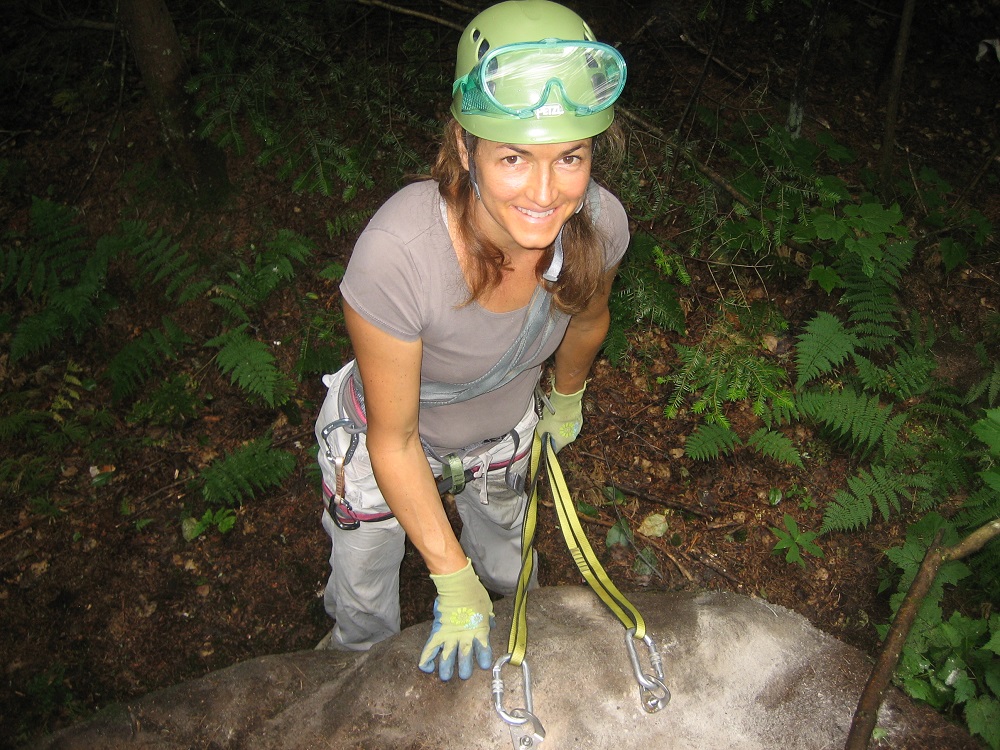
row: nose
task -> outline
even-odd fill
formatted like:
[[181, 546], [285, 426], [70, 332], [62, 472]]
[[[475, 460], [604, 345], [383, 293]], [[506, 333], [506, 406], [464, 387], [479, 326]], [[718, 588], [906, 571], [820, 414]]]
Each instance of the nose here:
[[545, 208], [555, 202], [558, 192], [554, 170], [552, 165], [538, 164], [532, 172], [531, 178], [527, 195], [538, 207]]

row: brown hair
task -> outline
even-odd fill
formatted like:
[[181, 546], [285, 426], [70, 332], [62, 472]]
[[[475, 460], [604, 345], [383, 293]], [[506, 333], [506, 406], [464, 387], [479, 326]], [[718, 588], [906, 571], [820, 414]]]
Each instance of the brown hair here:
[[[451, 119], [445, 126], [443, 140], [430, 174], [439, 184], [439, 191], [457, 221], [457, 231], [470, 261], [467, 269], [471, 291], [465, 305], [475, 301], [500, 284], [506, 259], [501, 249], [487, 239], [472, 220], [476, 200], [468, 171], [463, 166], [458, 140], [464, 137], [472, 158], [479, 139], [464, 132], [457, 120]], [[584, 208], [568, 220], [563, 229], [564, 264], [557, 283], [542, 281], [553, 295], [554, 306], [562, 312], [571, 315], [582, 311], [599, 289], [605, 273], [605, 239], [593, 224], [586, 201]], [[621, 141], [620, 131], [613, 125], [614, 132], [595, 137], [594, 153], [608, 148], [597, 140], [611, 141], [613, 150]], [[539, 276], [549, 267], [555, 247], [549, 246], [538, 260], [536, 271]]]

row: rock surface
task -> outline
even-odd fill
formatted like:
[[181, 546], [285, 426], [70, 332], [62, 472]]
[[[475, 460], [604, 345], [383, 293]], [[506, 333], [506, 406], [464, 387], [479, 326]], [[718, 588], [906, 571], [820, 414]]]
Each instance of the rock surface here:
[[[534, 709], [546, 732], [543, 749], [771, 750], [775, 748], [828, 749], [843, 747], [856, 702], [871, 665], [862, 654], [812, 627], [803, 617], [767, 602], [723, 593], [646, 593], [633, 596], [664, 659], [665, 679], [673, 698], [662, 711], [645, 713], [626, 653], [623, 627], [587, 588], [561, 587], [534, 591], [529, 598], [528, 658], [532, 674]], [[253, 750], [416, 750], [420, 748], [513, 748], [511, 733], [493, 709], [490, 672], [478, 671], [469, 681], [444, 683], [415, 669], [416, 659], [426, 637], [427, 625], [413, 627], [364, 654], [323, 651], [300, 652], [257, 658], [109, 709], [38, 744], [43, 749]], [[878, 725], [889, 734], [881, 746], [895, 748], [973, 748], [978, 746], [964, 731], [894, 692], [883, 707]], [[524, 704], [519, 670], [508, 665], [502, 672], [507, 689], [503, 706], [509, 711]], [[510, 599], [496, 602], [495, 654], [504, 650], [512, 605]]]

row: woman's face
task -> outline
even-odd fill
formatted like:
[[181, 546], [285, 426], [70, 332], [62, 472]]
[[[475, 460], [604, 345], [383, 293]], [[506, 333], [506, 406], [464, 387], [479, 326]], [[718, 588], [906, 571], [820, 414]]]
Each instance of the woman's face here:
[[[553, 243], [560, 229], [582, 204], [589, 184], [592, 160], [592, 138], [563, 143], [538, 145], [509, 144], [479, 139], [476, 148], [476, 175], [481, 198], [476, 204], [474, 216], [479, 228], [504, 251], [516, 253], [520, 250], [543, 250]], [[468, 154], [460, 141], [464, 167], [468, 168]]]

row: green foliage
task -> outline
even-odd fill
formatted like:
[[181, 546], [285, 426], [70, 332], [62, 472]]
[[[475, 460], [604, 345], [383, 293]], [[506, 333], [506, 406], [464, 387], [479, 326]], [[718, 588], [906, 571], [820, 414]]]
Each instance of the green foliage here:
[[633, 543], [634, 535], [626, 520], [622, 517], [609, 529], [606, 539], [606, 544], [609, 548], [615, 546], [620, 546], [631, 547]]
[[[218, 284], [211, 301], [225, 310], [231, 320], [247, 324], [251, 322], [251, 315], [280, 288], [292, 280], [295, 275], [294, 263], [303, 264], [312, 255], [313, 245], [310, 241], [288, 230], [280, 230], [275, 238], [265, 243], [265, 249], [254, 254], [252, 265], [240, 261], [238, 270], [228, 273], [230, 283]], [[257, 250], [251, 245], [251, 251]]]
[[672, 374], [657, 381], [669, 385], [673, 388], [664, 413], [669, 417], [676, 416], [691, 398], [691, 411], [702, 416], [706, 423], [728, 426], [729, 420], [725, 413], [726, 404], [748, 400], [758, 417], [771, 412], [774, 406], [791, 407], [791, 394], [787, 386], [787, 373], [778, 363], [763, 356], [760, 342], [764, 334], [785, 325], [756, 309], [727, 305], [722, 309], [702, 340], [695, 346], [674, 344], [680, 367]]
[[7, 235], [0, 250], [0, 300], [8, 296], [16, 322], [10, 346], [10, 356], [12, 364], [49, 349], [69, 335], [78, 341], [100, 323], [115, 301], [106, 290], [109, 265], [117, 253], [117, 248], [110, 243], [99, 244], [96, 248], [88, 248], [71, 209], [49, 201], [34, 199], [31, 207], [28, 237]]
[[215, 509], [207, 509], [199, 520], [192, 517], [187, 517], [182, 520], [182, 535], [186, 541], [192, 541], [209, 529], [215, 527], [221, 533], [226, 533], [234, 527], [238, 516], [233, 509], [226, 507]]
[[240, 505], [246, 500], [254, 498], [258, 492], [281, 485], [291, 474], [295, 467], [295, 457], [286, 451], [274, 448], [269, 437], [263, 437], [250, 442], [215, 462], [201, 472], [202, 495], [209, 504], [231, 507]]
[[178, 427], [185, 422], [196, 418], [204, 404], [197, 392], [197, 385], [189, 376], [181, 374], [167, 379], [149, 393], [148, 397], [138, 400], [133, 406], [128, 416], [130, 423], [147, 422], [153, 425], [168, 427]]
[[885, 520], [889, 519], [893, 508], [897, 513], [902, 510], [901, 499], [910, 497], [913, 486], [924, 486], [924, 478], [917, 474], [911, 475], [899, 474], [889, 467], [877, 465], [872, 467], [870, 472], [862, 468], [857, 475], [848, 479], [848, 488], [839, 490], [825, 510], [821, 532], [826, 533], [833, 530], [848, 530], [866, 528], [873, 518], [874, 506], [878, 508]]
[[[941, 711], [961, 712], [971, 732], [980, 735], [991, 748], [1000, 748], [1000, 724], [996, 720], [1000, 715], [1000, 615], [993, 614], [975, 618], [954, 610], [946, 618], [943, 607], [946, 589], [953, 587], [971, 575], [971, 569], [960, 561], [948, 561], [942, 565], [928, 593], [921, 602], [916, 619], [904, 645], [896, 673], [896, 681], [912, 697], [930, 704]], [[932, 512], [909, 527], [905, 544], [886, 551], [886, 555], [896, 567], [895, 592], [889, 600], [893, 613], [897, 612], [935, 536], [942, 532], [941, 544], [952, 546], [959, 540], [959, 534], [953, 523]], [[881, 625], [879, 631], [884, 638], [888, 631], [888, 625]]]
[[736, 432], [734, 432], [728, 424], [708, 423], [698, 425], [688, 437], [685, 443], [685, 454], [690, 457], [699, 460], [717, 459], [723, 455], [731, 454], [738, 446], [742, 445], [742, 441]]
[[782, 433], [762, 427], [753, 433], [747, 440], [748, 447], [767, 457], [779, 462], [789, 464], [800, 468], [804, 468], [801, 456], [789, 438]]
[[803, 413], [821, 422], [845, 441], [855, 451], [866, 453], [880, 445], [886, 453], [892, 450], [906, 416], [905, 412], [894, 416], [892, 406], [882, 406], [877, 396], [870, 396], [848, 389], [838, 391], [811, 391], [798, 394], [796, 401]]
[[685, 317], [679, 301], [673, 279], [684, 285], [690, 284], [690, 277], [680, 257], [664, 251], [653, 236], [645, 233], [637, 233], [633, 238], [616, 280], [616, 290], [610, 298], [611, 322], [610, 331], [604, 346], [604, 352], [612, 363], [619, 364], [624, 362], [631, 348], [628, 334], [637, 324], [645, 322], [665, 330], [671, 330], [681, 334], [685, 333]]
[[349, 341], [343, 333], [343, 314], [339, 305], [329, 310], [321, 297], [314, 293], [307, 293], [302, 303], [302, 316], [304, 323], [300, 336], [299, 353], [295, 368], [296, 373], [300, 379], [309, 374], [335, 372], [345, 358], [345, 352], [349, 346]]
[[937, 243], [937, 253], [946, 272], [950, 273], [973, 257], [978, 252], [985, 248], [993, 231], [990, 221], [979, 211], [962, 201], [954, 201], [955, 188], [933, 169], [925, 165], [896, 185], [896, 193], [908, 201], [907, 206], [931, 232]]
[[242, 33], [221, 35], [211, 27], [214, 44], [202, 46], [201, 72], [192, 78], [188, 89], [198, 98], [198, 113], [205, 123], [201, 134], [241, 153], [247, 149], [245, 132], [256, 138], [257, 161], [260, 166], [274, 167], [279, 177], [289, 180], [295, 192], [317, 192], [326, 196], [338, 195], [346, 203], [375, 186], [374, 174], [392, 172], [397, 180], [407, 173], [423, 171], [426, 161], [408, 144], [416, 138], [431, 139], [439, 128], [433, 116], [435, 102], [444, 103], [447, 68], [426, 55], [426, 31], [406, 31], [402, 46], [393, 34], [392, 54], [362, 52], [353, 45], [355, 52], [345, 59], [342, 49], [353, 27], [351, 7], [337, 4], [329, 7], [329, 23], [312, 23], [313, 11], [291, 12], [273, 8], [273, 20], [242, 27]]
[[144, 332], [137, 338], [127, 343], [112, 359], [105, 373], [112, 383], [112, 396], [116, 401], [130, 396], [150, 377], [165, 360], [175, 360], [183, 346], [193, 343], [192, 339], [179, 328], [170, 318], [163, 317], [163, 329], [150, 329]]
[[246, 332], [246, 324], [205, 342], [206, 346], [219, 348], [217, 362], [221, 371], [231, 377], [231, 381], [252, 396], [258, 398], [271, 407], [276, 407], [286, 403], [295, 389], [294, 383], [277, 367], [276, 360], [266, 344], [250, 337]]
[[816, 377], [831, 373], [849, 357], [853, 355], [858, 343], [857, 337], [848, 331], [837, 317], [829, 313], [820, 312], [806, 324], [804, 333], [799, 335], [796, 351], [796, 363], [797, 375], [796, 388], [801, 388]]
[[[188, 253], [181, 250], [180, 246], [160, 228], [150, 234], [147, 224], [141, 222], [127, 221], [122, 223], [120, 235], [110, 240], [127, 252], [135, 266], [135, 273], [130, 276], [133, 290], [139, 292], [164, 282], [163, 296], [180, 304], [193, 299], [205, 292], [210, 285], [209, 281], [198, 278], [202, 265]], [[108, 237], [101, 240], [108, 241]]]
[[773, 534], [778, 538], [774, 546], [772, 552], [776, 554], [785, 551], [786, 562], [797, 564], [804, 568], [806, 564], [801, 554], [806, 553], [820, 558], [824, 557], [823, 551], [815, 542], [818, 532], [805, 532], [800, 530], [796, 521], [790, 514], [785, 513], [783, 517], [784, 529], [780, 529], [776, 527], [769, 527]]

